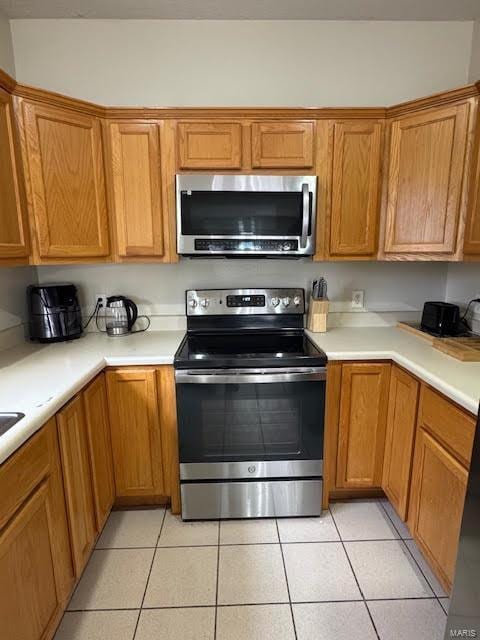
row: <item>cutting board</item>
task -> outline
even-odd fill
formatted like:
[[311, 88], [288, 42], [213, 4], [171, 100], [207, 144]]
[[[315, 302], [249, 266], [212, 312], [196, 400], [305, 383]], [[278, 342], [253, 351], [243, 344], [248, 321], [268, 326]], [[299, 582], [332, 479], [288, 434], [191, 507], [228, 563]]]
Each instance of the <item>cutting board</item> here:
[[469, 337], [447, 338], [435, 338], [432, 346], [436, 349], [461, 361], [466, 362], [480, 362], [480, 337], [471, 336]]
[[437, 338], [425, 332], [420, 329], [420, 323], [411, 323], [399, 321], [397, 323], [397, 327], [414, 335], [426, 341], [433, 345], [434, 342]]

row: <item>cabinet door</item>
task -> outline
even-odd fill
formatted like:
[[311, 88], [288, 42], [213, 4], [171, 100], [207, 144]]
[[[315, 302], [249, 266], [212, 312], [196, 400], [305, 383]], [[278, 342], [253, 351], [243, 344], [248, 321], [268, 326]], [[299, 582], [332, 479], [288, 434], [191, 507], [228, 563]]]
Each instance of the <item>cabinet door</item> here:
[[402, 519], [406, 521], [413, 450], [419, 391], [419, 384], [417, 380], [396, 366], [392, 366], [391, 376], [384, 461], [382, 487], [391, 502]]
[[73, 575], [56, 428], [53, 418], [0, 466], [0, 580], [0, 603], [1, 637], [11, 640], [40, 640], [51, 636], [73, 587]]
[[391, 125], [390, 158], [388, 180], [388, 196], [386, 210], [385, 253], [412, 254], [454, 254], [457, 249], [457, 233], [460, 217], [462, 188], [464, 179], [468, 121], [470, 105], [466, 103], [456, 106], [444, 107], [394, 120]]
[[77, 577], [80, 575], [89, 557], [94, 541], [96, 531], [89, 460], [85, 418], [82, 399], [79, 394], [57, 414], [57, 421], [68, 519], [70, 531], [73, 559]]
[[314, 123], [310, 121], [304, 122], [252, 122], [252, 168], [305, 168], [309, 169], [313, 166], [314, 128]]
[[420, 427], [417, 434], [412, 482], [412, 492], [410, 516], [410, 524], [414, 538], [421, 548], [447, 591], [450, 590], [454, 575], [458, 543], [468, 476], [466, 469], [431, 436]]
[[106, 373], [113, 454], [114, 471], [117, 496], [151, 496], [162, 495], [164, 491], [162, 463], [161, 437], [156, 384], [154, 369], [140, 369], [111, 370]]
[[17, 142], [15, 136], [12, 103], [11, 96], [0, 88], [0, 261], [4, 259], [16, 259], [28, 256], [29, 251], [27, 237], [27, 230], [25, 220], [24, 202], [22, 186], [22, 178], [19, 172], [19, 159], [17, 151]]
[[175, 378], [173, 366], [161, 366], [156, 372], [159, 410], [161, 426], [163, 469], [164, 475], [164, 493], [171, 498], [171, 508], [173, 514], [181, 513], [179, 471], [178, 441]]
[[213, 123], [179, 122], [177, 128], [179, 165], [180, 169], [240, 169], [242, 162], [241, 124], [237, 123]]
[[100, 119], [64, 110], [35, 104], [23, 103], [26, 161], [28, 165], [29, 199], [39, 258], [62, 258], [75, 259], [108, 256], [109, 251], [108, 228]]
[[342, 372], [337, 469], [337, 488], [359, 487], [381, 487], [387, 414], [390, 365], [385, 363], [343, 364]]
[[334, 129], [334, 144], [329, 254], [333, 256], [350, 257], [362, 256], [373, 257], [377, 248], [381, 148], [382, 144], [382, 124], [374, 121], [336, 122]]
[[96, 528], [97, 532], [101, 530], [111, 510], [115, 496], [115, 488], [114, 483], [112, 453], [105, 379], [103, 372], [85, 389], [83, 393], [86, 421], [86, 425], [92, 480], [93, 496], [96, 519]]
[[2, 533], [0, 539], [0, 618], [2, 622], [2, 637], [12, 640], [40, 640], [56, 614], [59, 606], [56, 589], [53, 555], [53, 539], [56, 533], [51, 528], [49, 517], [48, 488], [44, 482], [39, 488], [27, 501]]
[[474, 150], [474, 160], [472, 167], [468, 208], [468, 212], [465, 231], [464, 246], [464, 254], [480, 255], [480, 113], [477, 119], [476, 142]]
[[160, 156], [159, 131], [157, 123], [143, 123], [113, 122], [108, 125], [110, 140], [110, 167], [112, 202], [115, 214], [115, 221], [117, 252], [120, 258], [139, 257], [160, 257], [164, 255], [162, 209], [160, 177]]

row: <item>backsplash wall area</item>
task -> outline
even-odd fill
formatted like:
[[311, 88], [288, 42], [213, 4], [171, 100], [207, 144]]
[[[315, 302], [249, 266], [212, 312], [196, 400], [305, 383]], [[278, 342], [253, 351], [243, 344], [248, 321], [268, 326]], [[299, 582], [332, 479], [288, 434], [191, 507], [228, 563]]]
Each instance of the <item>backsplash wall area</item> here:
[[21, 325], [26, 320], [26, 287], [30, 284], [37, 282], [37, 270], [33, 267], [14, 267], [10, 268], [0, 267], [0, 332]]
[[447, 265], [439, 263], [314, 263], [308, 260], [236, 260], [184, 259], [173, 265], [116, 265], [42, 266], [37, 269], [40, 282], [73, 282], [79, 286], [81, 301], [85, 313], [91, 312], [96, 294], [122, 294], [132, 298], [138, 305], [141, 312], [157, 317], [152, 328], [176, 328], [172, 318], [185, 315], [184, 294], [186, 289], [193, 288], [303, 287], [308, 290], [313, 279], [323, 275], [328, 281], [331, 310], [336, 313], [336, 325], [346, 320], [344, 311], [351, 311], [351, 290], [363, 289], [365, 293], [365, 309], [375, 315], [362, 313], [348, 314], [350, 322], [357, 324], [394, 322], [394, 318], [416, 319], [424, 301], [445, 298]]
[[[446, 295], [445, 299], [450, 302], [459, 304], [463, 309], [469, 301], [474, 298], [480, 298], [480, 263], [460, 263], [458, 264], [450, 264], [447, 271], [446, 290]], [[480, 303], [476, 303], [471, 306], [468, 318], [474, 331], [480, 334]]]

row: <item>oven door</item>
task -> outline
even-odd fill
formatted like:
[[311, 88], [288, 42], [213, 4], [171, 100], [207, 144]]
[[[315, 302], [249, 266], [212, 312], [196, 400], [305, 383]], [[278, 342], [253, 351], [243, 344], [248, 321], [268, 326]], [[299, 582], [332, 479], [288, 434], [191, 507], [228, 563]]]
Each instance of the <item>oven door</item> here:
[[178, 253], [185, 255], [263, 255], [310, 255], [314, 253], [314, 239], [316, 192], [316, 176], [222, 175], [177, 175], [177, 229]]
[[176, 370], [176, 383], [181, 480], [299, 477], [321, 476], [322, 472], [326, 369], [322, 367], [304, 368], [281, 369], [193, 370]]

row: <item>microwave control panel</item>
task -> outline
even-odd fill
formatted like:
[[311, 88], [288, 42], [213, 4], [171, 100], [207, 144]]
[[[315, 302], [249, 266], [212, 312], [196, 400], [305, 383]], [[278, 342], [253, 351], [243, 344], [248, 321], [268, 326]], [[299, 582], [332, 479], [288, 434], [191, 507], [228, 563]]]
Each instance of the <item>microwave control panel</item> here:
[[298, 251], [298, 240], [292, 239], [201, 239], [197, 238], [194, 242], [195, 251], [203, 251], [223, 253], [233, 252], [238, 253], [246, 252], [263, 253], [269, 253], [273, 252], [286, 253]]

